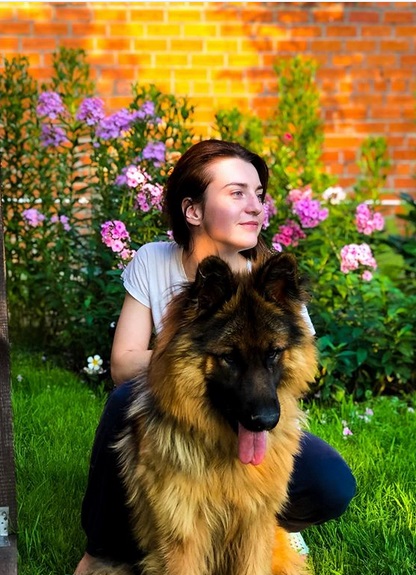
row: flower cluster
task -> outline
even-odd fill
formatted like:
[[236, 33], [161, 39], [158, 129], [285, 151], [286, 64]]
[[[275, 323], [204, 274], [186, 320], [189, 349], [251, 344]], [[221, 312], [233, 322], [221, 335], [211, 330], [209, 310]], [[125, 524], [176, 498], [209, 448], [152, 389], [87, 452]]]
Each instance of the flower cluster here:
[[346, 193], [342, 187], [338, 186], [333, 186], [335, 187], [330, 187], [325, 190], [322, 194], [322, 199], [327, 202], [333, 205], [338, 205], [343, 202], [346, 198]]
[[307, 198], [294, 202], [292, 209], [294, 214], [297, 215], [303, 228], [313, 228], [319, 225], [319, 223], [327, 218], [329, 213], [327, 208], [321, 208], [320, 201]]
[[81, 103], [79, 107], [76, 115], [76, 119], [84, 122], [89, 126], [93, 126], [98, 124], [105, 117], [104, 108], [104, 101], [97, 97], [90, 97], [84, 99]]
[[154, 166], [160, 166], [165, 160], [166, 147], [164, 143], [165, 142], [158, 141], [154, 142], [149, 142], [143, 150], [142, 155], [143, 159], [154, 161]]
[[282, 246], [286, 247], [290, 245], [296, 247], [298, 244], [300, 239], [305, 239], [306, 235], [303, 231], [298, 223], [291, 220], [287, 220], [286, 223], [280, 226], [278, 232], [274, 236], [272, 240], [272, 244], [274, 249], [278, 251], [282, 251]]
[[296, 215], [299, 218], [302, 228], [312, 228], [318, 226], [321, 221], [325, 220], [328, 216], [328, 208], [321, 208], [320, 201], [312, 199], [312, 190], [310, 186], [306, 186], [302, 189], [294, 189], [290, 191], [287, 197], [287, 202], [292, 205], [292, 213]]
[[[45, 215], [35, 208], [30, 208], [22, 211], [22, 217], [27, 224], [32, 227], [37, 227], [43, 222], [47, 219]], [[65, 231], [71, 230], [68, 216], [55, 214], [50, 217], [50, 223], [60, 223]]]
[[29, 226], [34, 227], [38, 227], [46, 218], [46, 216], [40, 212], [35, 208], [31, 208], [27, 209], [22, 212], [22, 216], [25, 221]]
[[[341, 272], [346, 273], [356, 270], [361, 266], [369, 267], [375, 269], [377, 268], [377, 264], [371, 250], [370, 246], [365, 243], [361, 244], [346, 244], [341, 250]], [[368, 281], [372, 279], [372, 273], [366, 269], [362, 275], [362, 279]]]
[[153, 209], [160, 211], [162, 208], [163, 187], [158, 183], [152, 184], [150, 175], [136, 164], [132, 164], [122, 169], [121, 174], [115, 179], [115, 184], [119, 186], [127, 185], [130, 188], [140, 189], [139, 190], [136, 197], [136, 208], [141, 210], [143, 212], [147, 212]]
[[272, 197], [269, 193], [266, 193], [264, 199], [263, 205], [264, 215], [263, 226], [262, 224], [263, 229], [267, 229], [270, 224], [270, 219], [277, 214], [277, 209], [274, 201]]
[[128, 243], [130, 240], [130, 236], [124, 223], [118, 220], [104, 222], [101, 226], [101, 236], [103, 243], [119, 256], [121, 260], [126, 261], [130, 260], [134, 254], [134, 250], [129, 249]]
[[[159, 124], [160, 119], [153, 116], [155, 112], [155, 107], [154, 103], [146, 100], [139, 110], [130, 110], [124, 108], [115, 113], [105, 117], [102, 117], [97, 124], [96, 132], [96, 136], [104, 140], [109, 140], [123, 137], [125, 133], [129, 131], [135, 121], [148, 121], [152, 120]], [[94, 117], [98, 117], [99, 111], [97, 102], [93, 103]], [[88, 105], [91, 112], [91, 103]]]
[[62, 215], [53, 215], [49, 220], [53, 223], [60, 223], [65, 231], [70, 231], [71, 229], [68, 216]]
[[373, 211], [366, 203], [363, 203], [358, 205], [356, 209], [355, 220], [358, 232], [367, 235], [371, 235], [375, 231], [382, 231], [384, 228], [384, 219], [382, 215]]
[[65, 130], [60, 126], [53, 123], [58, 117], [66, 113], [61, 97], [57, 92], [49, 91], [45, 91], [39, 95], [37, 108], [37, 112], [44, 120], [41, 127], [41, 131], [40, 140], [42, 145], [46, 147], [52, 146], [57, 147], [67, 141]]
[[66, 142], [67, 140], [66, 134], [63, 128], [54, 124], [43, 124], [41, 128], [41, 134], [40, 139], [43, 146], [47, 147], [51, 146], [56, 147]]
[[46, 117], [52, 120], [56, 119], [57, 117], [65, 112], [65, 109], [61, 97], [57, 92], [49, 91], [45, 91], [39, 95], [37, 108], [36, 110], [39, 115], [43, 117]]

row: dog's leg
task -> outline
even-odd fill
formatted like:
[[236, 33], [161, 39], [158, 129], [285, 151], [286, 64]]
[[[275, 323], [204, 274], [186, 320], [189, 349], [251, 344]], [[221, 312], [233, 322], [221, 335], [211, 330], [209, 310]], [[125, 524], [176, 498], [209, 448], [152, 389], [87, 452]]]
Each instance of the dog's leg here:
[[290, 546], [289, 535], [284, 529], [277, 525], [276, 524], [272, 562], [272, 575], [307, 575], [310, 573], [305, 558], [300, 555]]
[[91, 570], [85, 575], [134, 575], [133, 570], [127, 565], [121, 564], [107, 563], [97, 559], [91, 564]]
[[194, 536], [189, 538], [173, 541], [171, 540], [163, 545], [159, 549], [149, 553], [141, 563], [143, 575], [208, 575], [207, 558], [207, 551], [208, 541], [203, 535], [201, 530], [196, 530]]

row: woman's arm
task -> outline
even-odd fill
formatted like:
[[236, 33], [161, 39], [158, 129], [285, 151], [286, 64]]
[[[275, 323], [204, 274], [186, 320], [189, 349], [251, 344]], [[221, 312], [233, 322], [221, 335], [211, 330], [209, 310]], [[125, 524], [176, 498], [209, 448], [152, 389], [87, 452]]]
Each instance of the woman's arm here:
[[125, 298], [115, 332], [111, 357], [111, 374], [115, 385], [119, 385], [134, 378], [140, 371], [148, 366], [152, 352], [149, 347], [153, 324], [151, 310], [126, 293]]

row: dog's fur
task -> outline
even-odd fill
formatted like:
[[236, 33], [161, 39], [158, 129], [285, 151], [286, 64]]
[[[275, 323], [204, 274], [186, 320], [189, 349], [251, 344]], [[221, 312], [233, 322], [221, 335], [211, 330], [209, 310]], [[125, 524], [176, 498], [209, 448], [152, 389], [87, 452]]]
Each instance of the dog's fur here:
[[[277, 527], [276, 514], [283, 512], [287, 497], [287, 489], [299, 443], [302, 413], [298, 407], [298, 398], [307, 391], [316, 369], [315, 343], [301, 312], [306, 296], [299, 282], [295, 259], [287, 254], [276, 254], [254, 267], [251, 273], [234, 275], [225, 262], [213, 256], [200, 263], [195, 281], [172, 300], [152, 357], [147, 376], [138, 381], [136, 394], [128, 416], [128, 426], [116, 447], [120, 456], [122, 475], [127, 489], [133, 530], [138, 546], [146, 554], [139, 568], [146, 575], [299, 575], [305, 568], [296, 553], [290, 550], [285, 532]], [[95, 570], [95, 574], [126, 575], [131, 572], [127, 566], [109, 567]]]

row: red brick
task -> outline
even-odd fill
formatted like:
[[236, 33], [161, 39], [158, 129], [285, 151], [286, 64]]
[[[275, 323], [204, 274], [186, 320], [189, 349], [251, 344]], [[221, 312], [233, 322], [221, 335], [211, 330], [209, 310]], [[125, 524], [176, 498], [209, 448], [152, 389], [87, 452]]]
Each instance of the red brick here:
[[16, 52], [19, 51], [20, 44], [19, 43], [19, 39], [17, 38], [0, 36], [0, 51], [8, 52], [12, 51]]
[[345, 11], [344, 3], [340, 3], [339, 5], [326, 7], [321, 9], [316, 9], [312, 10], [313, 17], [315, 21], [320, 22], [329, 22], [342, 21], [344, 18], [344, 9]]
[[380, 15], [375, 11], [356, 11], [353, 9], [349, 11], [348, 17], [348, 21], [357, 23], [361, 22], [372, 23], [376, 23], [380, 22]]
[[393, 23], [409, 23], [415, 21], [415, 16], [413, 11], [401, 11], [396, 9], [396, 10], [389, 12], [390, 11], [385, 12], [383, 19], [384, 22], [392, 24]]
[[62, 22], [34, 22], [33, 27], [34, 25], [34, 36], [54, 36], [58, 35], [60, 36], [68, 34], [69, 28], [69, 24]]
[[[10, 36], [19, 35], [26, 35], [31, 33], [32, 29], [32, 25], [30, 21], [24, 22], [6, 22], [2, 21], [2, 26], [3, 30], [7, 31], [7, 35], [12, 35]], [[1, 15], [0, 18], [1, 20]]]
[[300, 23], [305, 23], [309, 21], [309, 14], [307, 10], [280, 10], [280, 5], [277, 14], [277, 20], [285, 24]]
[[344, 37], [342, 38], [349, 37], [354, 37], [358, 35], [358, 30], [356, 26], [343, 25], [339, 25], [333, 26], [329, 25], [326, 27], [326, 31], [325, 35], [328, 37], [338, 37], [336, 38]]

